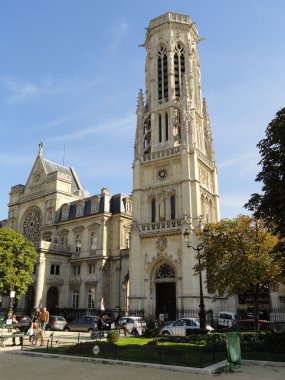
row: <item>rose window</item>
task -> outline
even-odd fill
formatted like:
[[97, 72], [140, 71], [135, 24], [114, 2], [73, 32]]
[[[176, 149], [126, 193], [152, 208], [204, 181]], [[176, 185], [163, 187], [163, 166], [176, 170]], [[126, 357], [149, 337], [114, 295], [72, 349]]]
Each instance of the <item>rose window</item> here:
[[40, 213], [37, 209], [33, 209], [29, 211], [28, 212], [25, 218], [23, 228], [24, 232], [24, 236], [30, 241], [34, 241], [38, 239], [40, 235], [40, 228], [41, 222]]

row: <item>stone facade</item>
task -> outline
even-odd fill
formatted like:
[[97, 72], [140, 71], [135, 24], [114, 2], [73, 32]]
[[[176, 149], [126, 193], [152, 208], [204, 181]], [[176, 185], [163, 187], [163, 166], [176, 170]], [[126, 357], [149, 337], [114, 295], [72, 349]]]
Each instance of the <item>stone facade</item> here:
[[43, 147], [41, 143], [39, 152], [29, 177], [25, 186], [19, 185], [12, 187], [10, 194], [8, 225], [6, 226], [24, 234], [28, 240], [33, 241], [40, 256], [33, 277], [34, 281], [27, 294], [20, 299], [17, 306], [19, 310], [29, 313], [31, 308], [47, 306], [48, 310], [54, 310], [58, 307], [78, 309], [95, 309], [99, 310], [110, 309], [124, 310], [126, 303], [126, 295], [122, 288], [128, 275], [129, 238], [131, 222], [132, 201], [129, 196], [121, 194], [110, 195], [108, 189], [103, 188], [100, 194], [91, 196], [82, 189], [75, 170], [54, 163], [43, 158]]

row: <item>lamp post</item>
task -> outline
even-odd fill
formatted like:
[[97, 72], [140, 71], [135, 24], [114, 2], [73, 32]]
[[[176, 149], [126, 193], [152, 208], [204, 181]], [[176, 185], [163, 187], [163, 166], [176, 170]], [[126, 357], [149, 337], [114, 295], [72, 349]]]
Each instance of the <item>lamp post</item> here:
[[190, 233], [187, 228], [184, 233], [184, 238], [187, 248], [191, 248], [197, 252], [198, 261], [199, 267], [199, 274], [200, 294], [200, 298], [199, 311], [198, 316], [199, 314], [200, 328], [205, 331], [206, 325], [206, 314], [204, 300], [203, 294], [202, 279], [202, 273], [200, 267], [200, 253], [204, 248], [204, 244], [199, 244], [195, 247], [191, 245]]
[[15, 296], [15, 292], [16, 291], [12, 290], [10, 292], [10, 302], [9, 309], [9, 313], [11, 316], [12, 319], [13, 311], [13, 304]]

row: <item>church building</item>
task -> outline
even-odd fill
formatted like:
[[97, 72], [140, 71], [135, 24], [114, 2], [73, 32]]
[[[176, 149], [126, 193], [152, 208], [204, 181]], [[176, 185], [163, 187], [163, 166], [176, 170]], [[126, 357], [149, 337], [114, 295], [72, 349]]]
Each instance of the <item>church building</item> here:
[[[47, 307], [51, 312], [57, 308], [80, 309], [89, 314], [96, 310], [114, 310], [122, 313], [134, 310], [143, 310], [146, 317], [162, 315], [166, 319], [175, 320], [178, 311], [199, 308], [200, 299], [199, 276], [194, 275], [193, 268], [197, 259], [198, 234], [207, 222], [217, 223], [220, 218], [217, 173], [211, 128], [206, 99], [202, 97], [200, 63], [197, 47], [199, 42], [197, 27], [189, 16], [169, 12], [151, 20], [147, 29], [144, 45], [146, 49], [145, 82], [145, 93], [141, 89], [138, 96], [133, 169], [133, 196], [122, 194], [111, 195], [106, 187], [100, 193], [91, 196], [83, 190], [75, 170], [52, 162], [45, 158], [42, 143], [26, 184], [11, 187], [7, 226], [24, 234], [26, 238], [34, 242], [39, 255], [32, 283], [26, 295], [20, 298], [17, 305], [18, 309], [26, 313], [34, 307]], [[207, 286], [206, 273], [202, 272], [202, 284], [206, 309], [223, 310], [236, 310], [235, 298], [222, 297], [213, 304], [214, 295]], [[185, 233], [190, 236], [192, 247], [188, 248], [184, 238]]]

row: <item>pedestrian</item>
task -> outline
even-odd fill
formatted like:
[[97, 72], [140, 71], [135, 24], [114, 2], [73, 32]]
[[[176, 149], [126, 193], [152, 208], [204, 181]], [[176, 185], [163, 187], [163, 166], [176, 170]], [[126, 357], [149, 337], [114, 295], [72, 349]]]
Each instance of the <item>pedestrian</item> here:
[[44, 307], [42, 313], [41, 311], [40, 318], [41, 328], [45, 334], [45, 332], [46, 325], [49, 321], [49, 313], [46, 309], [46, 307]]
[[119, 322], [119, 332], [122, 329], [124, 332], [124, 336], [126, 336], [128, 332], [129, 335], [131, 335], [131, 334], [127, 327], [127, 320], [123, 318], [123, 320], [122, 318]]
[[31, 324], [27, 332], [30, 337], [33, 335], [37, 335], [39, 336], [41, 340], [41, 344], [39, 345], [43, 346], [44, 344], [44, 331], [39, 326], [39, 320], [35, 317], [34, 316]]
[[[26, 333], [28, 330], [30, 326], [30, 324], [27, 318], [23, 315], [20, 317], [19, 326], [17, 326], [17, 331], [12, 334], [15, 335], [19, 333]], [[12, 346], [15, 346], [16, 344], [16, 338], [14, 335], [12, 338]], [[23, 338], [21, 335], [19, 338], [19, 345], [22, 345], [23, 343]]]

